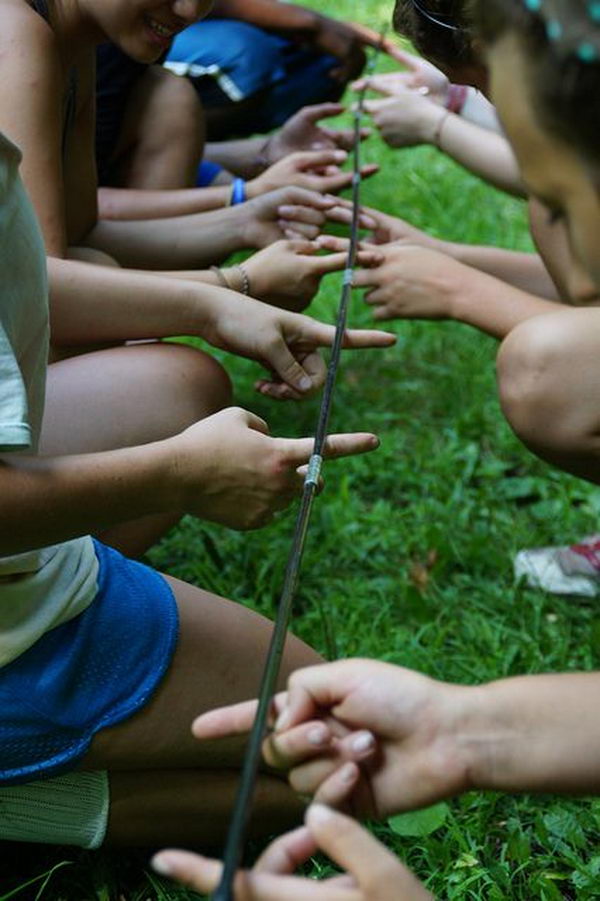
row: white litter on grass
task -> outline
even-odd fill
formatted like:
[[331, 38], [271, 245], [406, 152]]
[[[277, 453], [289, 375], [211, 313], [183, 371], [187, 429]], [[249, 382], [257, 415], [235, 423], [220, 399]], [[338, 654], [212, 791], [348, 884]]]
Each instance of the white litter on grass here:
[[569, 575], [564, 572], [556, 558], [556, 548], [544, 548], [523, 550], [517, 553], [514, 560], [514, 573], [517, 580], [524, 579], [529, 587], [539, 588], [554, 594], [587, 597], [594, 597], [598, 594], [600, 587], [600, 580], [580, 575]]

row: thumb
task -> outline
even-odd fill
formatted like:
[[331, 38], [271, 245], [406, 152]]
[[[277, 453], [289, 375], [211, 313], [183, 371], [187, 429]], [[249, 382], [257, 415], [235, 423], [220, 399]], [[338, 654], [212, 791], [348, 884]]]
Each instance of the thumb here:
[[281, 337], [270, 346], [267, 360], [269, 368], [273, 369], [282, 380], [291, 387], [304, 394], [308, 392], [314, 387], [313, 381], [308, 373], [294, 356], [285, 342]]
[[354, 820], [323, 805], [313, 804], [307, 810], [305, 821], [317, 844], [336, 863], [353, 876], [359, 887], [369, 890], [369, 896], [383, 901], [400, 898], [404, 901], [433, 901], [432, 897], [410, 871], [384, 846]]
[[265, 420], [250, 411], [240, 408], [234, 408], [249, 429], [259, 432], [266, 435], [270, 434], [269, 427]]

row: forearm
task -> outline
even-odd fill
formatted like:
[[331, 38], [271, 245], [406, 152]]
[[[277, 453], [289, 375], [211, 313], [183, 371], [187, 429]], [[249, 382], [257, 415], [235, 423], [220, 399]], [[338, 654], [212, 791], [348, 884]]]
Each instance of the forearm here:
[[99, 218], [111, 220], [147, 220], [185, 216], [222, 208], [228, 205], [231, 189], [227, 184], [212, 187], [180, 189], [176, 190], [143, 190], [106, 187], [100, 188], [98, 192]]
[[51, 339], [55, 346], [83, 345], [132, 339], [157, 338], [183, 334], [203, 335], [207, 319], [218, 300], [219, 289], [206, 286], [190, 281], [157, 276], [149, 273], [95, 265], [76, 261], [48, 258], [50, 297]]
[[503, 136], [473, 124], [453, 113], [445, 114], [446, 118], [437, 129], [437, 147], [470, 171], [502, 190], [519, 197], [525, 197], [526, 193], [521, 180], [520, 172], [513, 153], [508, 142]]
[[169, 442], [164, 442], [94, 454], [52, 458], [3, 457], [0, 462], [0, 556], [14, 554], [67, 540], [143, 516], [168, 511], [177, 506], [169, 486]]
[[600, 673], [581, 673], [576, 674], [528, 676], [496, 681], [477, 690], [478, 713], [470, 721], [468, 741], [472, 750], [473, 763], [470, 780], [473, 788], [506, 791], [592, 793], [600, 790]]
[[141, 269], [198, 269], [213, 264], [246, 245], [242, 224], [245, 213], [240, 206], [199, 214], [170, 218], [167, 225], [164, 219], [144, 220], [133, 222], [102, 220], [98, 222], [85, 239], [86, 245], [106, 252], [124, 266]]
[[225, 169], [239, 177], [247, 178], [253, 178], [261, 173], [266, 167], [266, 162], [262, 157], [263, 150], [268, 139], [264, 137], [252, 138], [214, 142], [205, 144], [204, 158], [220, 165]]
[[292, 3], [278, 2], [271, 0], [216, 0], [212, 12], [212, 16], [217, 17], [238, 19], [266, 29], [281, 31], [289, 31], [310, 32], [316, 28], [316, 15], [310, 10]]
[[502, 340], [517, 324], [533, 317], [557, 310], [557, 303], [536, 296], [506, 283], [497, 278], [471, 268], [467, 268], [463, 277], [452, 287], [450, 305], [450, 318], [463, 322]]
[[549, 300], [560, 301], [559, 294], [541, 258], [534, 253], [524, 253], [486, 246], [449, 243], [444, 242], [442, 250], [460, 262], [486, 273], [524, 291]]

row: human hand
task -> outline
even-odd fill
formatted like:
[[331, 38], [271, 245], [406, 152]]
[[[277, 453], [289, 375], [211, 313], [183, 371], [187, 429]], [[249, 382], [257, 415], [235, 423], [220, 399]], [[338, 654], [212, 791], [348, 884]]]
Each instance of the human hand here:
[[449, 113], [426, 96], [414, 90], [406, 89], [402, 93], [396, 92], [394, 96], [379, 100], [366, 100], [363, 105], [364, 111], [370, 115], [383, 140], [391, 147], [400, 148], [436, 142], [436, 134], [443, 118]]
[[[344, 111], [344, 105], [335, 103], [324, 103], [304, 107], [296, 113], [274, 134], [267, 140], [264, 153], [270, 165], [293, 153], [303, 150], [331, 150], [340, 149], [348, 151], [352, 149], [354, 142], [354, 129], [336, 130], [316, 124], [322, 119], [339, 115]], [[361, 128], [361, 139], [370, 136], [370, 128]]]
[[[265, 762], [274, 767], [289, 770], [289, 782], [298, 793], [314, 795], [316, 801], [346, 808], [359, 817], [383, 818], [398, 811], [419, 808], [470, 789], [471, 744], [466, 737], [471, 714], [480, 704], [480, 688], [451, 685], [402, 668], [372, 660], [345, 660], [293, 672], [288, 683], [288, 690], [275, 698], [276, 727], [263, 746]], [[255, 716], [256, 702], [250, 701], [206, 713], [196, 719], [191, 729], [198, 739], [211, 739], [249, 731]]]
[[[263, 853], [251, 871], [242, 871], [237, 874], [234, 885], [235, 901], [433, 901], [432, 896], [408, 869], [387, 849], [355, 821], [322, 805], [313, 805], [306, 811], [306, 825], [275, 840]], [[188, 852], [167, 849], [154, 856], [152, 863], [157, 872], [177, 880], [202, 893], [214, 891], [221, 877], [222, 863]], [[320, 881], [293, 876], [294, 870], [320, 850], [347, 872], [343, 875]]]
[[[272, 165], [256, 178], [246, 184], [249, 198], [283, 187], [294, 185], [315, 192], [335, 194], [351, 185], [353, 177], [353, 171], [342, 171], [339, 166], [347, 160], [347, 152], [340, 149], [326, 149], [294, 153]], [[379, 171], [379, 165], [369, 164], [361, 167], [362, 178], [367, 178]]]
[[[347, 245], [342, 242], [335, 248], [336, 252], [325, 255], [317, 254], [322, 248], [318, 239], [314, 241], [278, 241], [247, 259], [243, 264], [248, 276], [252, 296], [271, 305], [299, 313], [308, 306], [319, 290], [321, 279], [325, 274], [342, 270], [347, 261]], [[362, 248], [357, 255], [357, 263], [364, 268], [384, 261], [376, 248]]]
[[447, 100], [450, 82], [446, 75], [434, 65], [423, 58], [402, 50], [399, 46], [391, 44], [386, 48], [389, 55], [406, 68], [407, 71], [378, 74], [368, 78], [362, 78], [352, 84], [352, 90], [361, 91], [366, 88], [391, 96], [397, 93], [403, 93], [405, 89], [425, 89], [429, 98], [443, 106]]
[[369, 269], [357, 269], [354, 274], [353, 283], [356, 288], [369, 288], [364, 297], [365, 302], [374, 308], [373, 316], [377, 321], [399, 318], [437, 319], [454, 318], [455, 303], [460, 294], [468, 268], [445, 254], [437, 251], [403, 242], [397, 242], [377, 247], [383, 256], [383, 262]]
[[366, 63], [366, 55], [362, 45], [369, 42], [362, 38], [359, 32], [352, 24], [315, 13], [315, 28], [310, 37], [311, 42], [316, 49], [325, 54], [329, 54], [339, 60], [339, 64], [330, 70], [330, 77], [339, 83], [344, 85], [350, 80], [359, 76]]
[[[168, 441], [169, 479], [168, 497], [177, 499], [168, 506], [238, 530], [259, 528], [268, 524], [276, 512], [285, 509], [302, 491], [305, 476], [297, 470], [307, 464], [313, 451], [313, 438], [291, 439], [269, 437], [268, 425], [257, 416], [239, 408], [228, 408], [202, 420]], [[329, 435], [324, 448], [324, 456], [331, 458], [368, 452], [377, 448], [379, 441], [370, 433]]]
[[335, 205], [336, 199], [304, 188], [292, 186], [278, 189], [256, 197], [233, 209], [241, 218], [240, 246], [260, 249], [284, 237], [293, 238], [315, 239], [326, 220], [325, 211]]
[[[371, 235], [366, 237], [363, 243], [376, 245], [400, 242], [414, 244], [447, 253], [451, 253], [451, 245], [447, 242], [440, 240], [417, 228], [399, 217], [393, 216], [368, 207], [361, 207], [362, 226], [370, 231]], [[338, 199], [337, 204], [326, 211], [327, 220], [343, 224], [349, 224], [352, 216], [352, 205], [344, 199]], [[322, 234], [316, 239], [320, 246], [329, 250], [341, 250], [334, 236]]]
[[[306, 316], [276, 308], [230, 291], [220, 290], [215, 295], [201, 331], [202, 336], [215, 346], [260, 362], [273, 376], [257, 383], [257, 390], [276, 399], [298, 399], [315, 391], [324, 383], [327, 368], [317, 348], [332, 345], [336, 328], [314, 320]], [[395, 336], [385, 332], [369, 330], [346, 330], [343, 346], [347, 348], [386, 347], [395, 343]]]

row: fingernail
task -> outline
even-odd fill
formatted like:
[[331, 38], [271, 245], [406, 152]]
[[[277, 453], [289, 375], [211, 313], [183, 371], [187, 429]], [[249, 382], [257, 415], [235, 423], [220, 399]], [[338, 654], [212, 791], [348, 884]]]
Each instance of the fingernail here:
[[331, 821], [333, 815], [331, 809], [321, 804], [313, 804], [308, 808], [307, 817], [314, 822], [320, 824], [325, 824]]
[[334, 153], [334, 159], [338, 161], [345, 161], [347, 158], [347, 154], [345, 151], [341, 150], [336, 150]]
[[328, 735], [327, 730], [323, 727], [319, 726], [312, 729], [308, 732], [307, 736], [308, 740], [312, 745], [319, 746], [324, 745], [327, 739]]
[[350, 763], [344, 766], [339, 772], [339, 776], [341, 781], [345, 783], [351, 783], [355, 781], [356, 775], [356, 768], [354, 764]]
[[278, 214], [285, 218], [286, 216], [293, 215], [294, 211], [292, 207], [285, 205], [281, 205], [283, 206], [278, 207]]
[[374, 736], [370, 733], [366, 732], [361, 734], [352, 741], [352, 748], [356, 753], [361, 753], [371, 749], [374, 745]]
[[301, 391], [309, 391], [312, 387], [312, 380], [305, 376], [299, 380], [298, 385]]
[[174, 870], [170, 861], [166, 855], [159, 853], [152, 858], [151, 865], [155, 871], [161, 875], [168, 876], [173, 876]]
[[274, 727], [276, 732], [283, 731], [288, 727], [290, 720], [290, 714], [288, 709], [284, 709], [277, 719]]

